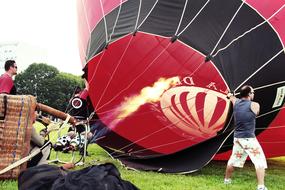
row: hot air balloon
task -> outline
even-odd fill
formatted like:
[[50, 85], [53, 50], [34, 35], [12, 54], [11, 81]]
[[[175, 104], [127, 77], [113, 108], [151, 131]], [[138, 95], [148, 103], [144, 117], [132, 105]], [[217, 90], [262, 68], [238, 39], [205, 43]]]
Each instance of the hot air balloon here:
[[283, 0], [270, 1], [266, 0], [113, 0], [86, 0], [78, 2], [79, 38], [80, 53], [89, 87], [89, 97], [101, 123], [106, 130], [96, 142], [107, 151], [112, 157], [117, 158], [124, 164], [132, 168], [165, 172], [193, 172], [204, 166], [212, 159], [224, 160], [229, 158], [232, 141], [233, 126], [232, 107], [225, 95], [230, 91], [237, 93], [243, 84], [251, 84], [256, 92], [255, 100], [261, 104], [261, 112], [257, 119], [256, 134], [267, 157], [284, 156], [285, 122], [284, 99], [285, 91], [285, 57], [284, 53], [285, 31], [285, 5]]

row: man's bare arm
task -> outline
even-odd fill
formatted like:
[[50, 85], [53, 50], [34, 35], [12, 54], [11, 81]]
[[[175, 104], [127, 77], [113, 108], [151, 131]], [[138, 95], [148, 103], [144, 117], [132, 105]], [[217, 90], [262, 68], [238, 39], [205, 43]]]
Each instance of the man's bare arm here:
[[251, 105], [251, 110], [257, 115], [258, 115], [260, 111], [260, 107], [259, 103], [255, 102], [252, 102]]

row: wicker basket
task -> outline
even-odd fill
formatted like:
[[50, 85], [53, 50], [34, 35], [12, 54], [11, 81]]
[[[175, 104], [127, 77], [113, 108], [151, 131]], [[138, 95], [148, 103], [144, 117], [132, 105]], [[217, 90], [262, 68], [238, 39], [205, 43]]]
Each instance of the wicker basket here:
[[[35, 111], [36, 107], [36, 98], [32, 96], [26, 95], [8, 95], [0, 94], [0, 170], [28, 155], [30, 146], [31, 131], [33, 122], [33, 115]], [[26, 163], [19, 166], [1, 175], [0, 174], [0, 179], [16, 179], [22, 170], [26, 169]], [[6, 114], [4, 113], [6, 109]], [[4, 100], [7, 99], [7, 101]]]

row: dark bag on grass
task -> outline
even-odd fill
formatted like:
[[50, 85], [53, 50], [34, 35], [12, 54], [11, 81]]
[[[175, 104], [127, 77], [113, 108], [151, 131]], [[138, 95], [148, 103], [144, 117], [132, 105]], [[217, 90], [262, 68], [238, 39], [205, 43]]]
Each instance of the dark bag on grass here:
[[108, 163], [106, 164], [96, 165], [85, 168], [80, 170], [68, 172], [59, 167], [51, 165], [41, 165], [29, 168], [21, 173], [18, 178], [18, 189], [21, 190], [138, 190], [138, 188], [131, 183], [122, 179], [118, 170], [112, 163]]
[[35, 166], [28, 169], [20, 173], [19, 177], [18, 178], [18, 189], [21, 190], [50, 190], [55, 180], [64, 175], [66, 175], [67, 172], [61, 168], [57, 166], [44, 164], [44, 165]]
[[55, 181], [52, 187], [52, 190], [138, 190], [138, 188], [131, 183], [120, 178], [120, 174], [117, 168], [111, 163], [96, 165], [92, 166], [79, 170], [70, 172], [65, 176], [62, 177]]

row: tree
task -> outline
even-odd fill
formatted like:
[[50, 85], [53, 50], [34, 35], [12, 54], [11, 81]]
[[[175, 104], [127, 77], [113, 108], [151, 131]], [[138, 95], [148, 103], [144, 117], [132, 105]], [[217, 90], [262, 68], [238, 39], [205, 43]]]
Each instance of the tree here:
[[44, 84], [46, 80], [54, 77], [60, 72], [54, 67], [43, 63], [36, 64], [38, 63], [33, 63], [23, 72], [19, 74], [15, 77], [15, 86], [16, 84], [18, 94], [30, 94], [38, 97], [38, 101], [41, 101], [42, 96], [41, 93], [41, 88], [44, 87]]
[[65, 112], [65, 108], [68, 104], [69, 99], [71, 96], [76, 86], [84, 87], [83, 80], [78, 76], [66, 73], [60, 73], [55, 67], [42, 63], [36, 64], [38, 63], [33, 63], [23, 72], [18, 74], [15, 79], [15, 86], [16, 84], [18, 94], [30, 94], [36, 96], [38, 102], [45, 104]]
[[52, 78], [46, 81], [46, 85], [45, 92], [43, 88], [43, 93], [46, 94], [45, 99], [46, 103], [50, 106], [60, 110], [65, 111], [65, 110], [74, 91], [77, 86], [78, 86], [83, 89], [84, 84], [83, 80], [79, 77], [71, 74], [65, 73], [60, 73], [53, 78]]

